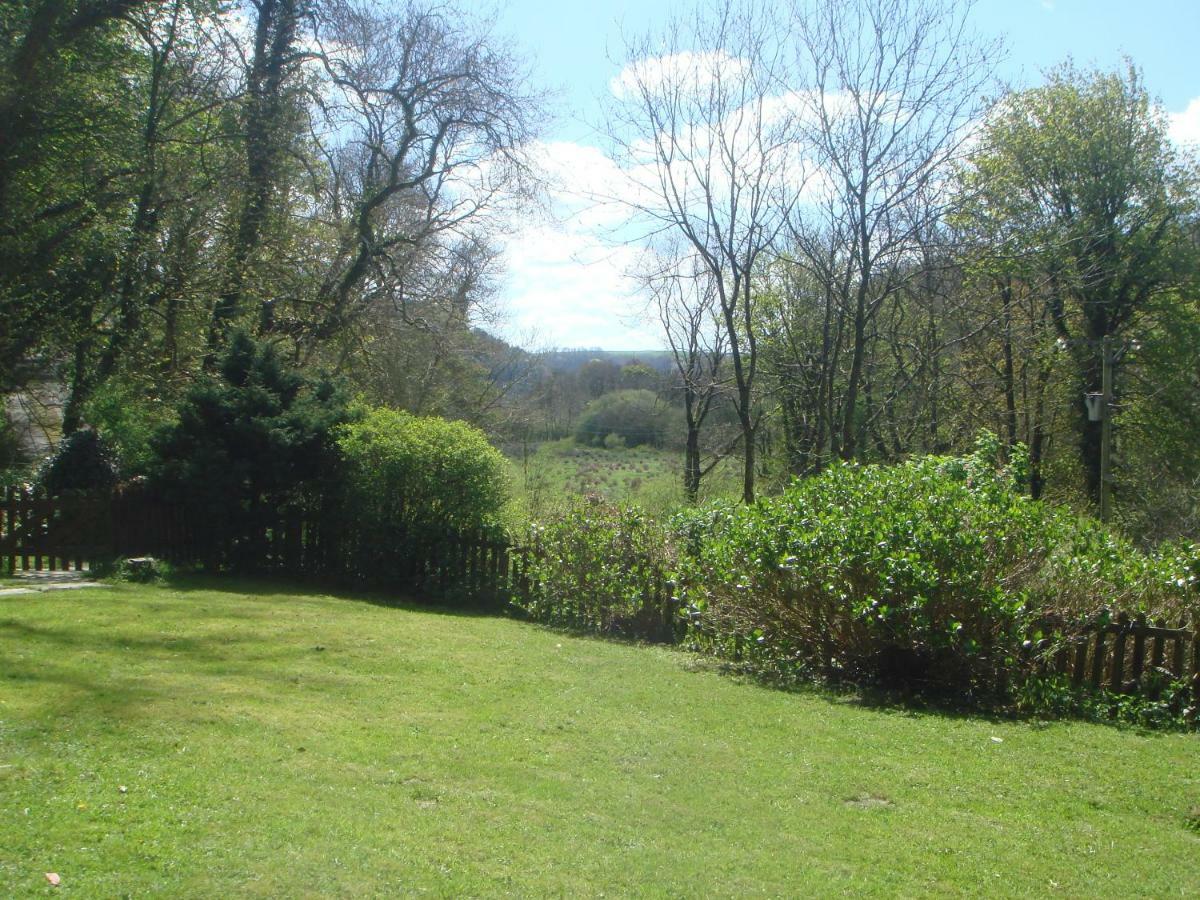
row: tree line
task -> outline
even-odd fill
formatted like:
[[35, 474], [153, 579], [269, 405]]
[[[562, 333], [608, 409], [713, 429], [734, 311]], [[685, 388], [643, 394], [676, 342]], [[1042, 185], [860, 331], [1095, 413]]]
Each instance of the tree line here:
[[[733, 404], [740, 422], [745, 501], [752, 503], [764, 464], [755, 454], [773, 447], [777, 470], [814, 475], [837, 460], [895, 461], [914, 454], [962, 452], [984, 428], [1029, 452], [1031, 493], [1086, 503], [1100, 496], [1101, 424], [1088, 412], [1088, 396], [1102, 392], [1103, 347], [1108, 347], [1115, 386], [1115, 485], [1126, 522], [1145, 535], [1195, 530], [1198, 512], [1196, 435], [1200, 426], [1197, 285], [1197, 174], [1195, 155], [1169, 140], [1166, 116], [1131, 62], [1114, 72], [1060, 64], [1032, 89], [998, 90], [994, 75], [1004, 47], [971, 33], [970, 5], [949, 0], [811, 1], [783, 8], [748, 0], [712, 4], [676, 18], [662, 31], [628, 43], [626, 63], [606, 120], [615, 159], [632, 175], [631, 186], [614, 193], [649, 236], [640, 275], [665, 329], [685, 389], [689, 431], [698, 432], [715, 397]], [[697, 463], [689, 458], [689, 491], [698, 488]]]
[[666, 383], [635, 371], [622, 383], [604, 366], [568, 376], [486, 334], [500, 264], [498, 236], [539, 193], [529, 154], [545, 110], [521, 58], [480, 21], [449, 4], [360, 0], [0, 0], [0, 392], [50, 374], [65, 384], [63, 433], [91, 424], [124, 437], [131, 456], [193, 383], [213, 376], [234, 335], [246, 333], [297, 369], [329, 371], [377, 403], [484, 424], [496, 437], [570, 431], [589, 401], [613, 388], [655, 389], [679, 408], [685, 491], [694, 497], [716, 458], [740, 454], [746, 502], [790, 475], [814, 475], [837, 461], [894, 461], [922, 453], [966, 452], [983, 429], [1029, 457], [1029, 492], [1087, 506], [1100, 496], [1102, 426], [1089, 411], [1111, 365], [1116, 510], [1130, 530], [1150, 538], [1194, 533], [1200, 522], [1200, 331], [1196, 157], [1169, 139], [1165, 115], [1133, 64], [1111, 72], [1061, 64], [1030, 89], [1000, 89], [994, 78], [1004, 47], [972, 33], [970, 4], [947, 0], [806, 0], [782, 7], [757, 0], [712, 0], [676, 16], [661, 31], [631, 39], [603, 118], [611, 155], [628, 178], [611, 189], [647, 238], [639, 278], [676, 370]]
[[55, 373], [66, 383], [64, 430], [68, 435], [118, 396], [127, 403], [176, 394], [193, 378], [213, 371], [232, 333], [245, 330], [298, 366], [337, 371], [379, 399], [438, 413], [453, 400], [456, 415], [480, 417], [497, 399], [504, 352], [470, 327], [487, 314], [496, 268], [495, 237], [512, 210], [528, 201], [536, 184], [524, 154], [541, 120], [541, 98], [528, 87], [524, 63], [481, 22], [448, 4], [359, 0], [252, 0], [242, 3], [175, 0], [6, 0], [0, 7], [0, 320], [0, 388], [7, 394], [36, 374]]

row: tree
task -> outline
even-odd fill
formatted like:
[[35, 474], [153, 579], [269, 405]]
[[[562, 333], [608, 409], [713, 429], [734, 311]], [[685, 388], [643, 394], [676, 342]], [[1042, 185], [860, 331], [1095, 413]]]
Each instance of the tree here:
[[524, 155], [535, 134], [540, 98], [525, 88], [526, 77], [518, 60], [503, 45], [453, 7], [412, 1], [392, 8], [366, 0], [340, 0], [324, 8], [316, 35], [331, 97], [322, 101], [325, 133], [319, 148], [328, 161], [331, 178], [318, 194], [318, 204], [334, 213], [339, 226], [331, 237], [323, 277], [304, 303], [289, 311], [290, 321], [271, 320], [270, 330], [294, 333], [311, 347], [347, 331], [369, 311], [388, 309], [404, 324], [429, 325], [421, 306], [437, 298], [465, 319], [478, 294], [475, 290], [495, 258], [486, 235], [502, 229], [502, 218], [531, 197], [536, 184]]
[[706, 467], [702, 459], [701, 431], [715, 403], [723, 394], [723, 370], [726, 359], [726, 332], [719, 318], [716, 302], [716, 295], [706, 267], [693, 256], [685, 253], [683, 260], [669, 260], [665, 266], [656, 266], [644, 274], [644, 281], [650, 294], [652, 307], [664, 331], [675, 367], [683, 402], [686, 432], [683, 480], [685, 495], [690, 502], [697, 498], [703, 478], [725, 455], [718, 452]]
[[333, 381], [309, 378], [283, 362], [272, 345], [257, 343], [243, 332], [234, 333], [219, 363], [218, 373], [195, 384], [181, 404], [178, 421], [165, 427], [153, 441], [152, 485], [161, 496], [189, 507], [197, 522], [222, 522], [223, 546], [212, 548], [214, 561], [252, 562], [260, 558], [253, 543], [261, 534], [263, 525], [289, 510], [302, 507], [311, 492], [337, 473], [335, 429], [349, 419], [345, 402]]
[[838, 356], [845, 351], [848, 366], [838, 408], [832, 384], [819, 390], [835, 455], [854, 459], [864, 419], [859, 405], [876, 317], [922, 268], [917, 262], [927, 239], [951, 205], [950, 176], [981, 111], [981, 90], [990, 77], [996, 46], [976, 40], [966, 28], [970, 5], [946, 0], [817, 0], [798, 9], [795, 19], [798, 65], [810, 82], [798, 93], [797, 140], [810, 152], [819, 175], [810, 182], [807, 200], [796, 205], [792, 233], [797, 262], [806, 269], [819, 303], [826, 305], [820, 332], [820, 354], [826, 382], [836, 373]]
[[578, 443], [591, 446], [604, 446], [609, 435], [617, 435], [626, 446], [648, 445], [660, 446], [666, 430], [666, 410], [652, 391], [644, 390], [618, 390], [602, 395], [588, 404], [576, 425], [575, 438]]
[[704, 268], [715, 297], [733, 380], [732, 397], [741, 428], [744, 502], [755, 499], [758, 354], [758, 282], [798, 194], [800, 177], [787, 103], [778, 102], [787, 85], [777, 24], [766, 6], [753, 1], [740, 6], [725, 0], [687, 21], [674, 21], [662, 36], [629, 43], [617, 99], [610, 111], [607, 127], [617, 158], [632, 172], [647, 173], [627, 202], [653, 235], [664, 234], [684, 241]]
[[1008, 269], [1044, 286], [1048, 319], [1060, 346], [1074, 362], [1080, 461], [1091, 498], [1100, 493], [1100, 422], [1089, 420], [1083, 395], [1101, 392], [1102, 347], [1107, 339], [1116, 346], [1137, 336], [1146, 316], [1158, 305], [1180, 302], [1179, 290], [1195, 278], [1195, 245], [1188, 228], [1195, 226], [1197, 179], [1196, 166], [1171, 146], [1161, 108], [1151, 100], [1135, 67], [1116, 72], [1080, 71], [1069, 63], [1051, 72], [1046, 85], [1010, 95], [1000, 104], [984, 130], [965, 177], [973, 223], [994, 241], [993, 254], [1009, 261]]
[[240, 311], [252, 268], [271, 215], [278, 212], [284, 198], [284, 156], [303, 126], [295, 112], [299, 100], [297, 80], [303, 56], [296, 50], [303, 36], [301, 28], [307, 8], [303, 0], [263, 0], [255, 3], [255, 24], [252, 53], [247, 68], [241, 115], [244, 162], [241, 199], [236, 226], [229, 249], [222, 287], [213, 307], [209, 332], [209, 362], [213, 363]]

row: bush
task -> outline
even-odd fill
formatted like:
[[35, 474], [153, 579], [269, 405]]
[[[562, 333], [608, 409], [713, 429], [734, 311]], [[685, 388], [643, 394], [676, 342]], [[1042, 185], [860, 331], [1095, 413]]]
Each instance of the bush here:
[[719, 508], [702, 524], [693, 513], [677, 526], [693, 547], [685, 569], [687, 596], [697, 620], [696, 639], [714, 649], [778, 674], [830, 677], [909, 687], [917, 686], [989, 693], [1001, 689], [1016, 664], [1029, 613], [1019, 577], [1048, 556], [1051, 546], [1044, 509], [1012, 490], [1012, 472], [994, 469], [986, 460], [928, 458], [895, 467], [839, 465], [818, 477], [795, 483], [781, 495], [750, 508]]
[[164, 401], [158, 394], [154, 385], [131, 378], [113, 378], [100, 385], [89, 399], [84, 410], [84, 417], [113, 449], [120, 466], [120, 474], [123, 479], [146, 474], [152, 467], [155, 457], [152, 442], [156, 435], [175, 421], [176, 411], [173, 405]]
[[196, 534], [210, 565], [258, 566], [262, 555], [258, 544], [266, 527], [314, 500], [323, 485], [335, 479], [339, 464], [332, 431], [349, 418], [346, 405], [335, 386], [326, 379], [312, 380], [283, 364], [270, 344], [258, 345], [243, 333], [234, 337], [219, 367], [219, 377], [198, 382], [185, 396], [175, 422], [161, 429], [150, 442], [154, 455], [150, 470], [152, 488], [163, 499], [188, 506], [198, 530], [210, 525], [210, 535]]
[[38, 484], [53, 494], [69, 490], [107, 490], [116, 485], [118, 478], [118, 465], [116, 456], [94, 429], [86, 428], [74, 432], [60, 442], [55, 452], [42, 467], [37, 478]]
[[609, 438], [622, 439], [628, 448], [644, 444], [660, 446], [667, 427], [668, 411], [650, 390], [622, 390], [606, 394], [590, 402], [582, 414], [575, 428], [575, 438], [578, 443], [596, 447], [605, 446]]
[[519, 609], [536, 621], [611, 635], [660, 641], [675, 641], [679, 623], [667, 576], [673, 565], [665, 531], [660, 524], [635, 507], [609, 506], [593, 495], [576, 501], [567, 511], [544, 525], [533, 525], [527, 540], [531, 548], [524, 575], [529, 587], [515, 602]]
[[675, 537], [684, 551], [683, 581], [695, 622], [693, 641], [773, 675], [843, 678], [905, 688], [918, 687], [977, 697], [1003, 697], [1022, 684], [1034, 661], [1023, 651], [1030, 632], [1052, 616], [1067, 628], [1107, 605], [1157, 615], [1196, 611], [1194, 547], [1148, 557], [1098, 525], [1022, 495], [1022, 461], [1002, 466], [996, 441], [985, 434], [975, 454], [964, 459], [927, 457], [894, 467], [841, 465], [748, 509], [723, 506], [684, 514], [674, 524]]
[[356, 518], [367, 527], [408, 532], [457, 530], [462, 531], [496, 526], [508, 491], [505, 460], [481, 431], [467, 424], [434, 417], [420, 417], [388, 408], [360, 409], [360, 418], [339, 430], [338, 446], [344, 458], [347, 497]]

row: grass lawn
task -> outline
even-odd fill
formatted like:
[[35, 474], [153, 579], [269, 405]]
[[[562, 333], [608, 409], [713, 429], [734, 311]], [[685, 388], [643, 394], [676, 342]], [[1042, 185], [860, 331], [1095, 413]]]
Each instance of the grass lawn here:
[[572, 637], [514, 621], [383, 605], [275, 586], [201, 582], [172, 589], [131, 587], [0, 597], [0, 896], [224, 895], [656, 895], [937, 894], [1193, 896], [1200, 892], [1200, 835], [1184, 824], [1200, 800], [1200, 739], [1070, 723], [1038, 725], [873, 709], [827, 695], [777, 692], [706, 671], [688, 654]]

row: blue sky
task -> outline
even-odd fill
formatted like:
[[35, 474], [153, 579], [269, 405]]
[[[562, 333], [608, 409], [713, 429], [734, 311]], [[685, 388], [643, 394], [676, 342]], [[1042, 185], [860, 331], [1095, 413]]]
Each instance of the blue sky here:
[[[603, 178], [602, 142], [594, 132], [601, 98], [620, 69], [624, 33], [635, 35], [659, 29], [673, 9], [688, 9], [683, 3], [660, 0], [551, 4], [529, 0], [513, 0], [497, 8], [496, 33], [512, 39], [521, 54], [531, 59], [536, 85], [556, 92], [555, 115], [544, 131], [545, 150], [561, 186], [553, 204], [559, 220], [529, 223], [508, 241], [507, 268], [501, 293], [506, 316], [505, 337], [539, 347], [583, 346], [625, 350], [650, 349], [661, 345], [654, 326], [637, 318], [642, 302], [622, 274], [637, 258], [634, 249], [612, 245], [610, 224], [588, 216], [572, 190], [571, 180]], [[1142, 69], [1148, 90], [1159, 97], [1172, 117], [1173, 134], [1181, 140], [1200, 141], [1200, 0], [978, 0], [973, 17], [978, 33], [1005, 38], [1008, 57], [998, 69], [999, 78], [1018, 87], [1039, 83], [1041, 71], [1072, 56], [1078, 64], [1113, 68], [1127, 55]]]

